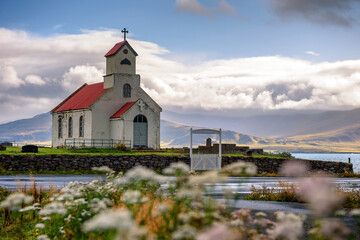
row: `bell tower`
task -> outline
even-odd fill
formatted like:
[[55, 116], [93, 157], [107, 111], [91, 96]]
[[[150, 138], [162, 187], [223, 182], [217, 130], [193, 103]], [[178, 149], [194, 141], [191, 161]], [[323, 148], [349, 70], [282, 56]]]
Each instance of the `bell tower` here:
[[108, 88], [114, 85], [110, 83], [110, 79], [114, 79], [114, 75], [119, 74], [136, 74], [136, 56], [139, 56], [135, 51], [130, 45], [126, 39], [126, 34], [128, 32], [125, 27], [122, 31], [124, 34], [124, 41], [115, 44], [113, 48], [105, 55], [106, 59], [106, 74], [104, 77], [104, 87]]

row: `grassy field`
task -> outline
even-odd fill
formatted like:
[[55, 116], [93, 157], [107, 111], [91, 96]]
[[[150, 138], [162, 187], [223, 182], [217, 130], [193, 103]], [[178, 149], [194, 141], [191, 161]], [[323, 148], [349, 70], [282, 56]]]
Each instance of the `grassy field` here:
[[20, 147], [7, 147], [7, 151], [1, 151], [0, 154], [18, 155], [22, 154], [39, 155], [110, 155], [108, 154], [117, 155], [147, 155], [151, 154], [158, 155], [164, 155], [169, 156], [180, 155], [179, 153], [175, 153], [169, 150], [167, 151], [161, 151], [157, 152], [149, 151], [150, 152], [143, 151], [139, 152], [131, 151], [121, 151], [116, 149], [110, 148], [78, 148], [74, 149], [70, 148], [65, 149], [47, 148], [43, 148], [39, 147], [39, 153], [22, 153]]

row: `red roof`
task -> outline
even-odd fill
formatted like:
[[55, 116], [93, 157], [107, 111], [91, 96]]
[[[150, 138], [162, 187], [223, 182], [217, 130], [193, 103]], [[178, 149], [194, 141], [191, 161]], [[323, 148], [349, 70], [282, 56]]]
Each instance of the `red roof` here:
[[118, 110], [115, 114], [110, 117], [111, 119], [114, 118], [120, 118], [122, 115], [123, 114], [135, 104], [135, 102], [128, 102]]
[[127, 41], [126, 40], [121, 42], [120, 42], [114, 45], [114, 47], [104, 56], [106, 57], [116, 54], [117, 52]]
[[66, 99], [51, 112], [58, 112], [70, 110], [82, 109], [86, 109], [100, 97], [109, 89], [103, 89], [103, 82], [99, 83], [89, 85], [85, 84]]
[[135, 51], [126, 40], [121, 42], [120, 42], [114, 45], [114, 47], [107, 53], [106, 53], [105, 57], [107, 57], [115, 54], [125, 45], [127, 45], [129, 49], [133, 52], [135, 56], [139, 56], [138, 55]]

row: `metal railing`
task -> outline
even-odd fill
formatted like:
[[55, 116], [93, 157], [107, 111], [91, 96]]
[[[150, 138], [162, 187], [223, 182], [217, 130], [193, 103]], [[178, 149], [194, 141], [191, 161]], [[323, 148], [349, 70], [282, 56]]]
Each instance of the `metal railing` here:
[[85, 147], [104, 148], [113, 148], [120, 144], [124, 144], [127, 148], [131, 148], [131, 140], [126, 140], [106, 139], [92, 139], [74, 138], [72, 139], [65, 139], [65, 146], [68, 147]]

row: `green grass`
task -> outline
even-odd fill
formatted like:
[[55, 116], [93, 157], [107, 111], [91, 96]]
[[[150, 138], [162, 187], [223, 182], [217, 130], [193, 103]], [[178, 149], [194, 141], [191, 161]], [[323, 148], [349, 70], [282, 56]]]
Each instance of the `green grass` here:
[[39, 147], [39, 153], [22, 153], [20, 147], [7, 147], [7, 151], [1, 151], [0, 154], [15, 155], [111, 155], [151, 155], [158, 155], [173, 156], [182, 155], [179, 153], [175, 153], [171, 151], [156, 152], [148, 151], [150, 152], [143, 151], [139, 152], [133, 151], [121, 151], [116, 149], [110, 148], [74, 148], [76, 149], [69, 148], [63, 149], [49, 148], [43, 148]]

